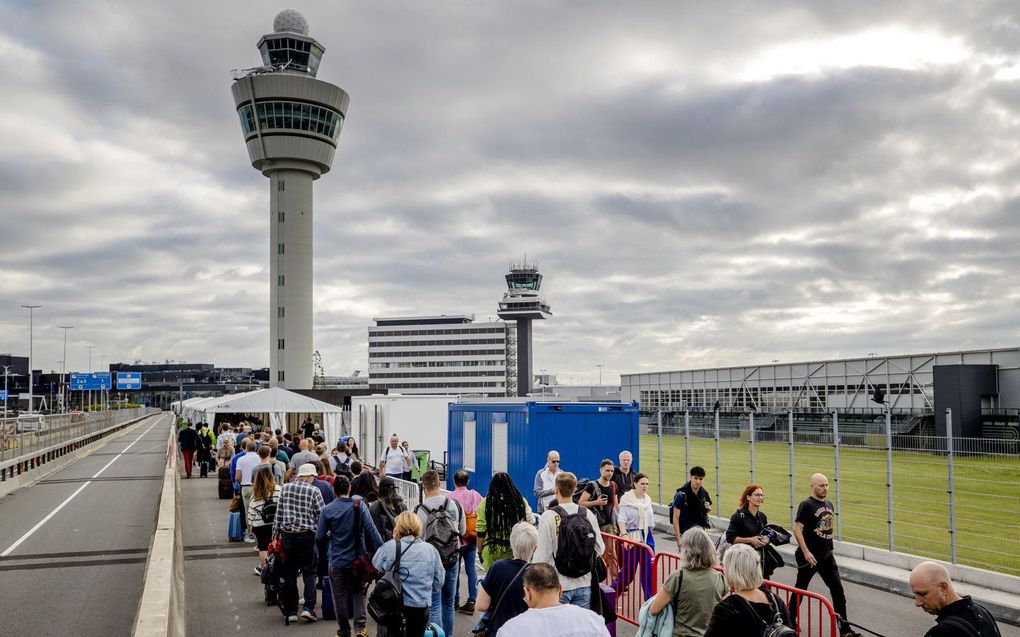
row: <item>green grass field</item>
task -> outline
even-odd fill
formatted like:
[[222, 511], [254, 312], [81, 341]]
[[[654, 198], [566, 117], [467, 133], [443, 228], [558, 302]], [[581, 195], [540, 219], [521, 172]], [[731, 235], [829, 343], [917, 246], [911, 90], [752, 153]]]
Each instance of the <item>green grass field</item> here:
[[[958, 456], [954, 457], [954, 475], [957, 563], [1020, 576], [1020, 458], [1015, 455], [991, 456]], [[894, 451], [892, 461], [894, 551], [951, 561], [947, 457], [943, 454]], [[845, 447], [840, 448], [840, 524], [841, 540], [889, 550], [886, 451]], [[689, 466], [700, 465], [707, 470], [705, 485], [715, 501], [712, 514], [727, 518], [736, 510], [738, 496], [751, 479], [751, 444], [747, 441], [721, 439], [719, 452], [718, 491], [715, 440], [691, 437]], [[790, 447], [785, 443], [757, 443], [754, 449], [754, 479], [765, 488], [766, 499], [762, 509], [770, 520], [792, 530]], [[666, 504], [685, 480], [685, 442], [682, 436], [664, 436], [662, 440], [662, 480], [660, 496], [658, 441], [655, 435], [642, 435], [639, 469], [650, 476], [650, 497]], [[829, 499], [836, 503], [835, 459], [832, 445], [794, 444], [793, 506], [809, 495], [809, 476], [818, 471], [828, 476], [830, 483]]]

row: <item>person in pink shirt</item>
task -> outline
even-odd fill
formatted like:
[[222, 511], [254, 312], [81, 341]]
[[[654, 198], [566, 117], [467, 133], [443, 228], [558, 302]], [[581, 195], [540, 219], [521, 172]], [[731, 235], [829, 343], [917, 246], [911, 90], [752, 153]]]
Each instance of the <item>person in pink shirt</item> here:
[[453, 477], [455, 488], [453, 492], [449, 493], [449, 498], [457, 501], [461, 506], [465, 515], [467, 531], [461, 539], [460, 554], [467, 574], [468, 588], [468, 599], [463, 606], [459, 606], [459, 586], [458, 597], [455, 601], [458, 611], [467, 614], [474, 614], [478, 579], [475, 565], [476, 557], [476, 545], [477, 537], [476, 532], [477, 510], [482, 498], [478, 492], [468, 488], [469, 473], [462, 469], [455, 472]]

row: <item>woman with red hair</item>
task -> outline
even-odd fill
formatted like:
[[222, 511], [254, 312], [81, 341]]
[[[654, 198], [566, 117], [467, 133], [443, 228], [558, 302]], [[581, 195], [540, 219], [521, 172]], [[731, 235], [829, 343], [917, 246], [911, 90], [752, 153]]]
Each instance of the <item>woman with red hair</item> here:
[[765, 513], [760, 510], [765, 497], [763, 485], [751, 482], [742, 492], [738, 502], [739, 508], [731, 517], [725, 536], [726, 541], [731, 544], [748, 544], [759, 553], [763, 570], [763, 579], [769, 579], [773, 571], [765, 566], [764, 551], [765, 546], [769, 544], [769, 540], [765, 533], [765, 528], [768, 523]]

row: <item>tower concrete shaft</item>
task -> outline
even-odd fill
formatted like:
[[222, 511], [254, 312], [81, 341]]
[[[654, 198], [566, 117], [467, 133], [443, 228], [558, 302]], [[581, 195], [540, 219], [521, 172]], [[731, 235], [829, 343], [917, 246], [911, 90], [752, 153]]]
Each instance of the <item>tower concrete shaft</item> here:
[[313, 181], [330, 170], [350, 98], [341, 88], [315, 78], [324, 50], [323, 46], [308, 35], [307, 21], [294, 10], [280, 12], [274, 21], [274, 32], [263, 36], [258, 43], [264, 66], [235, 73], [232, 92], [252, 166], [270, 180], [270, 385], [293, 389], [311, 388], [313, 376], [313, 187]]

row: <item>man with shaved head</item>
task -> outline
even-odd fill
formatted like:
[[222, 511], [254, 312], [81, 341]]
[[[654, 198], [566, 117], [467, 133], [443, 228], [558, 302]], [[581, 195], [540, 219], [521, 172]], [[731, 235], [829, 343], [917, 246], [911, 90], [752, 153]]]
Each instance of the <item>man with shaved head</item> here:
[[941, 564], [931, 561], [925, 561], [915, 567], [910, 576], [909, 583], [914, 596], [915, 604], [930, 614], [936, 615], [936, 625], [927, 632], [925, 637], [1000, 637], [1000, 632], [994, 619], [987, 609], [973, 601], [970, 596], [959, 596], [954, 590], [948, 570]]
[[[851, 627], [847, 619], [846, 599], [833, 550], [833, 534], [835, 527], [835, 512], [832, 504], [827, 498], [829, 483], [826, 476], [817, 472], [810, 479], [811, 495], [799, 504], [793, 530], [798, 546], [795, 555], [798, 571], [795, 588], [805, 590], [817, 572], [829, 589], [834, 610], [841, 616], [840, 637], [861, 637]], [[799, 619], [799, 596], [794, 594], [791, 606], [791, 618], [796, 623]]]

